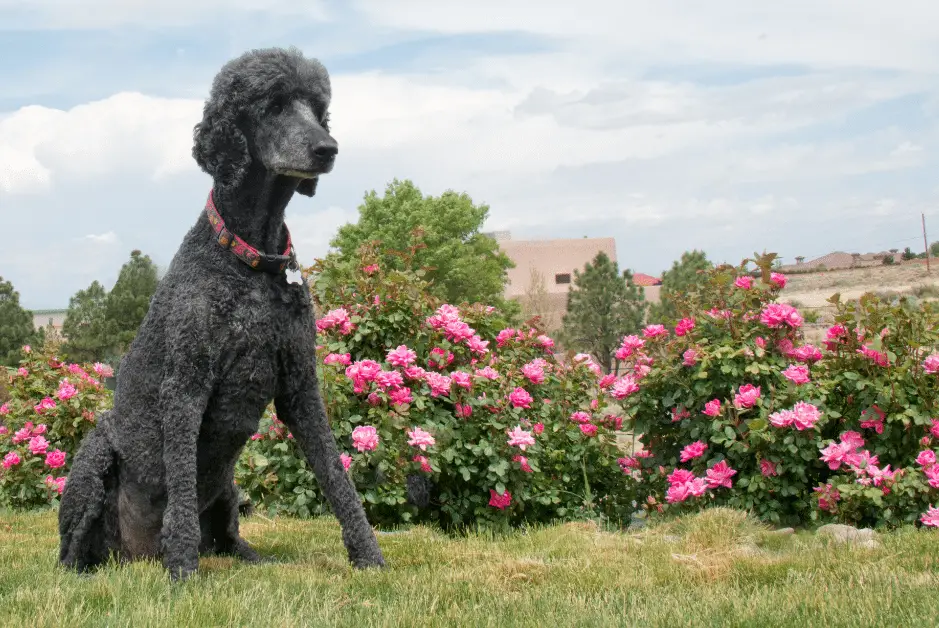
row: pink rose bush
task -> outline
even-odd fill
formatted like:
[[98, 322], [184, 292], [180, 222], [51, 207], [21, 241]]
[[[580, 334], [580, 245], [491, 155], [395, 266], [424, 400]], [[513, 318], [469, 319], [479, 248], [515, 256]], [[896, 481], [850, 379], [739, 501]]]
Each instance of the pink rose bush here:
[[113, 368], [103, 364], [77, 364], [61, 360], [57, 355], [59, 348], [55, 342], [47, 342], [45, 346], [24, 347], [21, 352], [20, 366], [0, 376], [6, 378], [10, 399], [0, 406], [0, 458], [3, 462], [0, 472], [0, 507], [23, 509], [46, 507], [55, 503], [64, 486], [72, 456], [84, 435], [93, 427], [97, 413], [111, 406], [111, 392], [103, 385], [103, 379], [113, 376]]
[[747, 510], [770, 522], [795, 524], [831, 520], [863, 525], [933, 524], [936, 516], [927, 514], [939, 501], [939, 467], [933, 459], [939, 443], [939, 309], [932, 304], [887, 303], [870, 294], [848, 304], [832, 299], [836, 313], [820, 347], [805, 341], [805, 320], [794, 306], [777, 301], [788, 280], [768, 268], [768, 258], [758, 258], [756, 274], [746, 267], [723, 266], [706, 273], [696, 289], [675, 298], [678, 313], [671, 323], [676, 332], [640, 349], [650, 358], [651, 369], [638, 382], [638, 390], [622, 400], [626, 429], [635, 430], [650, 457], [630, 460], [623, 472], [637, 481], [637, 502], [652, 510], [693, 509], [714, 503]]
[[[616, 441], [625, 419], [611, 408], [618, 395], [625, 398], [639, 390], [640, 372], [606, 381], [591, 359], [569, 360], [557, 354], [554, 340], [532, 325], [509, 325], [493, 307], [442, 303], [429, 296], [426, 284], [415, 273], [396, 271], [381, 263], [371, 274], [361, 271], [373, 262], [366, 257], [350, 277], [324, 261], [310, 270], [311, 292], [319, 316], [335, 322], [318, 325], [319, 374], [324, 400], [344, 465], [361, 495], [372, 524], [379, 525], [432, 521], [446, 528], [467, 525], [500, 526], [568, 519], [591, 515], [627, 522], [633, 508], [633, 483], [616, 462], [620, 454]], [[271, 430], [278, 423], [271, 410], [238, 463], [236, 479], [240, 488], [265, 512], [307, 516], [329, 511], [315, 479], [286, 430]], [[410, 501], [409, 487], [417, 477], [431, 483], [430, 504], [420, 507]], [[624, 342], [625, 350], [638, 355], [647, 339], [635, 336]]]

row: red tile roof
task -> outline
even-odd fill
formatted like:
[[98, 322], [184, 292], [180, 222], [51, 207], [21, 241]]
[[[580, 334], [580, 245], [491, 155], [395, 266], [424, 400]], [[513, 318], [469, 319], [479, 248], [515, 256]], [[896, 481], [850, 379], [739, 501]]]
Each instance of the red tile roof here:
[[635, 285], [640, 286], [652, 286], [661, 285], [661, 279], [646, 274], [640, 273], [635, 273], [633, 276], [633, 281]]

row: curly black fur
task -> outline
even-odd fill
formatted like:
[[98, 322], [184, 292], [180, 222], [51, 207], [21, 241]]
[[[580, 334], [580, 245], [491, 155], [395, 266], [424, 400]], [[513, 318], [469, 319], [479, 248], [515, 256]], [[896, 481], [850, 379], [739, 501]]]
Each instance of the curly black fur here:
[[[112, 553], [121, 559], [160, 557], [174, 579], [184, 578], [196, 570], [200, 553], [229, 553], [253, 562], [260, 558], [238, 534], [239, 514], [250, 510], [233, 483], [234, 464], [271, 400], [298, 442], [342, 526], [342, 537], [352, 563], [359, 568], [385, 564], [357, 492], [342, 467], [320, 394], [315, 365], [315, 325], [307, 285], [289, 284], [285, 276], [255, 271], [219, 245], [204, 212], [185, 238], [151, 301], [149, 311], [121, 366], [112, 410], [102, 416], [77, 453], [60, 506], [60, 562], [82, 571], [102, 565]], [[252, 51], [226, 64], [216, 77], [200, 123], [194, 129], [193, 158], [212, 177], [215, 202], [229, 229], [260, 250], [280, 253], [286, 245], [284, 210], [295, 192], [313, 195], [318, 177], [331, 170], [338, 147], [328, 130], [327, 114], [331, 93], [328, 74], [320, 62], [305, 59], [297, 49]]]

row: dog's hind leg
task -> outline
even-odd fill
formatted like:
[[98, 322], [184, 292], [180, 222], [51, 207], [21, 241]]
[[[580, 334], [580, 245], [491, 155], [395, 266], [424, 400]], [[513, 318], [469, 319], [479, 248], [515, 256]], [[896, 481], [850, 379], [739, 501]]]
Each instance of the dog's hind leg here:
[[201, 513], [200, 518], [201, 538], [200, 553], [236, 556], [247, 562], [261, 562], [261, 556], [240, 536], [239, 525], [239, 516], [241, 512], [242, 504], [238, 488], [231, 482], [223, 493]]
[[60, 551], [59, 560], [64, 565], [82, 572], [96, 568], [107, 561], [111, 552], [118, 552], [120, 546], [117, 519], [117, 494], [118, 484], [115, 453], [108, 440], [104, 428], [99, 424], [86, 435], [75, 457], [61, 500], [59, 512]]

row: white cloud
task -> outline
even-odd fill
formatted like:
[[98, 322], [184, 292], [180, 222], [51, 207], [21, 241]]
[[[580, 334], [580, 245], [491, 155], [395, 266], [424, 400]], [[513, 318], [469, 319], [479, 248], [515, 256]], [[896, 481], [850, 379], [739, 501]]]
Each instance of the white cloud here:
[[129, 171], [144, 172], [155, 178], [186, 170], [193, 163], [188, 154], [192, 139], [192, 127], [201, 117], [201, 101], [185, 99], [165, 99], [134, 93], [120, 93], [106, 99], [77, 106], [66, 111], [39, 106], [28, 106], [0, 119], [0, 174], [0, 192], [21, 193], [50, 188], [57, 176], [76, 177], [105, 177]]
[[23, 28], [36, 29], [105, 29], [128, 25], [141, 25], [149, 27], [172, 26], [184, 26], [206, 21], [219, 19], [222, 15], [229, 17], [242, 13], [262, 12], [269, 16], [325, 20], [330, 16], [322, 0], [307, 0], [303, 2], [271, 3], [264, 0], [162, 0], [157, 7], [149, 0], [84, 0], [77, 2], [70, 0], [30, 0], [29, 4], [14, 0], [0, 0], [0, 14], [7, 12], [4, 27], [11, 29]]
[[109, 231], [102, 234], [89, 234], [83, 237], [84, 239], [96, 244], [106, 245], [115, 244], [120, 240], [114, 231]]

